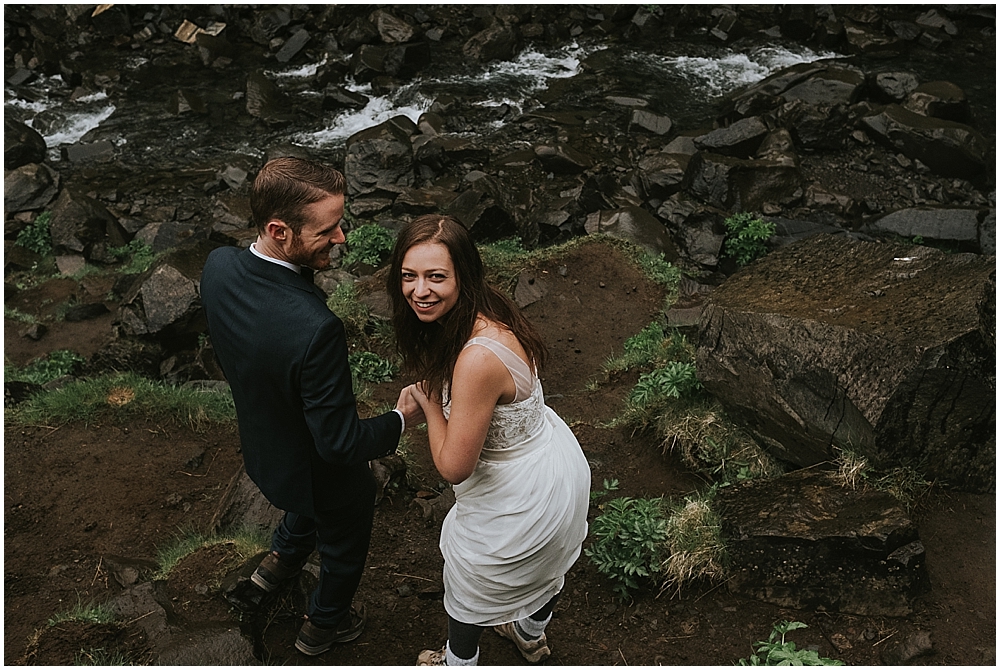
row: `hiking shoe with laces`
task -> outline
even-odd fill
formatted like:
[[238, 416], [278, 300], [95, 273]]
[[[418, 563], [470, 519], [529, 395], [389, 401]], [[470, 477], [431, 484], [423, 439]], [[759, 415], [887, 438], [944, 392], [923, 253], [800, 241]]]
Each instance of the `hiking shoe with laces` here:
[[494, 627], [494, 631], [501, 636], [513, 641], [518, 648], [523, 657], [530, 663], [537, 663], [547, 658], [551, 653], [544, 633], [539, 637], [535, 639], [527, 639], [523, 637], [517, 628], [515, 622], [509, 622]]
[[365, 609], [363, 605], [351, 607], [348, 613], [338, 626], [328, 628], [319, 626], [308, 620], [302, 626], [296, 639], [295, 646], [301, 653], [311, 656], [319, 655], [326, 651], [334, 644], [340, 644], [350, 642], [358, 638], [363, 631], [367, 618]]
[[423, 650], [418, 656], [416, 664], [418, 666], [443, 666], [447, 665], [446, 660], [446, 646], [438, 650]]
[[264, 558], [251, 576], [251, 581], [257, 586], [267, 593], [271, 593], [300, 574], [303, 566], [304, 562], [293, 565], [283, 562], [275, 552], [271, 552]]

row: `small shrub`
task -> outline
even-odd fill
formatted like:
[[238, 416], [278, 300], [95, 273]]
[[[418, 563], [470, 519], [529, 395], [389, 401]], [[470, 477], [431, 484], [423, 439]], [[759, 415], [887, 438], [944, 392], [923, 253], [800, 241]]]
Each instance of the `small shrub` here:
[[333, 313], [337, 315], [344, 323], [346, 333], [349, 338], [363, 335], [365, 327], [369, 319], [369, 308], [358, 299], [354, 284], [349, 282], [342, 282], [336, 287], [327, 300], [327, 305]]
[[663, 367], [641, 375], [629, 398], [629, 403], [640, 409], [669, 398], [688, 398], [701, 389], [701, 385], [697, 378], [694, 364], [674, 361]]
[[38, 318], [33, 315], [23, 312], [15, 308], [5, 307], [4, 312], [5, 318], [23, 323], [30, 324], [38, 323]]
[[761, 257], [767, 253], [767, 240], [774, 235], [776, 227], [774, 223], [766, 222], [754, 214], [744, 212], [735, 214], [725, 220], [725, 226], [728, 232], [724, 243], [723, 250], [724, 255], [734, 258], [738, 265], [744, 266]]
[[157, 256], [152, 247], [140, 240], [133, 239], [125, 246], [108, 249], [112, 256], [121, 261], [128, 260], [118, 271], [123, 275], [141, 274], [150, 268]]
[[663, 560], [664, 542], [667, 536], [667, 521], [664, 515], [662, 498], [651, 499], [622, 497], [610, 501], [603, 507], [603, 511], [590, 526], [595, 541], [584, 552], [593, 562], [599, 571], [615, 581], [614, 590], [623, 598], [627, 598], [630, 591], [639, 589], [641, 579], [650, 579], [660, 572]]
[[42, 385], [64, 376], [72, 374], [78, 370], [85, 359], [74, 352], [67, 350], [55, 350], [44, 357], [37, 359], [20, 369], [14, 366], [4, 366], [4, 381], [16, 381], [27, 382]]
[[603, 479], [603, 490], [593, 491], [590, 494], [590, 501], [592, 505], [598, 500], [606, 495], [610, 492], [617, 491], [619, 488], [619, 482], [616, 478], [611, 480]]
[[767, 641], [758, 641], [756, 652], [747, 659], [740, 659], [738, 665], [745, 666], [749, 665], [753, 666], [800, 665], [810, 666], [831, 665], [845, 665], [842, 661], [819, 656], [818, 652], [802, 649], [797, 649], [794, 642], [785, 640], [785, 636], [790, 631], [807, 627], [805, 623], [799, 622], [782, 621], [774, 625]]
[[43, 256], [51, 254], [53, 250], [49, 225], [51, 217], [51, 212], [46, 211], [37, 216], [34, 221], [19, 232], [15, 240], [15, 244]]
[[394, 240], [393, 234], [389, 229], [377, 224], [366, 224], [353, 229], [346, 236], [347, 251], [342, 260], [342, 265], [347, 266], [362, 264], [377, 267], [386, 259], [393, 246]]
[[349, 366], [355, 378], [361, 380], [374, 383], [390, 382], [398, 372], [398, 366], [391, 362], [370, 351], [357, 351], [348, 356]]

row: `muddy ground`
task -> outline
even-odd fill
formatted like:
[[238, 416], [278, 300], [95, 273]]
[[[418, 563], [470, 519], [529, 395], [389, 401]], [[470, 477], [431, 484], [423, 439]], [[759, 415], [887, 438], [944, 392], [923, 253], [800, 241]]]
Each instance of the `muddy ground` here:
[[[68, 624], [47, 627], [47, 619], [78, 604], [106, 598], [120, 590], [106, 565], [121, 558], [151, 562], [182, 528], [205, 528], [241, 461], [234, 428], [216, 427], [197, 432], [176, 425], [106, 421], [95, 425], [5, 427], [4, 485], [4, 664], [70, 664], [85, 649], [121, 649], [139, 663], [151, 659], [135, 621], [123, 627]], [[810, 626], [789, 635], [799, 645], [853, 665], [881, 665], [884, 653], [919, 632], [929, 632], [934, 651], [912, 662], [925, 665], [995, 665], [995, 496], [959, 494], [934, 489], [914, 512], [926, 550], [932, 591], [914, 603], [914, 613], [902, 618], [859, 616], [817, 611], [792, 611], [734, 596], [721, 584], [697, 585], [672, 598], [649, 587], [625, 603], [615, 598], [611, 583], [583, 556], [568, 575], [566, 590], [548, 630], [552, 665], [730, 665], [751, 654], [754, 642], [766, 638], [775, 620], [799, 620]], [[571, 424], [592, 467], [594, 488], [609, 478], [620, 480], [619, 496], [681, 496], [706, 484], [661, 449], [654, 436], [601, 426], [618, 412], [636, 377], [626, 374], [589, 388], [607, 357], [620, 352], [623, 341], [656, 318], [663, 296], [614, 250], [588, 244], [568, 258], [537, 268], [548, 294], [526, 309], [549, 343], [552, 361], [542, 375], [548, 403]], [[311, 659], [293, 649], [302, 600], [292, 594], [279, 603], [259, 631], [258, 652], [266, 664], [353, 665], [412, 665], [420, 649], [441, 647], [446, 637], [446, 619], [441, 602], [441, 559], [437, 546], [440, 518], [425, 519], [414, 497], [441, 486], [419, 434], [414, 439], [410, 483], [384, 498], [377, 509], [369, 562], [357, 599], [368, 607], [369, 624], [361, 639]], [[221, 557], [206, 549], [182, 561], [167, 584], [175, 616], [189, 623], [239, 619], [218, 591], [215, 572]], [[70, 348], [88, 357], [110, 336], [111, 314], [85, 322], [52, 321], [48, 334], [37, 342], [18, 336], [19, 324], [5, 319], [5, 359], [20, 365], [52, 349]], [[55, 279], [19, 298], [18, 310], [52, 314], [65, 300], [91, 301], [103, 293]], [[487, 631], [481, 642], [482, 665], [524, 665], [511, 643]], [[377, 388], [376, 399], [394, 399], [402, 380]]]

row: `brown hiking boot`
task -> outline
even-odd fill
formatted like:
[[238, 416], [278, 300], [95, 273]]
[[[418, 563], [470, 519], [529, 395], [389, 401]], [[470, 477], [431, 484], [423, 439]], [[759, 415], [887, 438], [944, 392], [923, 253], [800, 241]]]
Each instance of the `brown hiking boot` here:
[[494, 627], [494, 631], [501, 636], [513, 641], [518, 648], [523, 657], [530, 663], [537, 663], [548, 657], [551, 653], [544, 633], [539, 637], [535, 639], [527, 639], [522, 636], [518, 630], [514, 622], [509, 622]]
[[340, 644], [350, 642], [358, 638], [362, 633], [366, 623], [367, 617], [365, 609], [363, 605], [351, 607], [348, 613], [338, 626], [329, 628], [318, 626], [307, 620], [301, 628], [294, 646], [305, 655], [316, 656], [326, 651], [334, 644]]
[[446, 660], [446, 646], [438, 650], [423, 650], [418, 656], [416, 664], [418, 666], [443, 666], [447, 665]]
[[257, 586], [267, 593], [271, 593], [300, 574], [305, 561], [294, 565], [286, 563], [280, 559], [277, 553], [271, 552], [264, 558], [251, 576], [251, 581]]

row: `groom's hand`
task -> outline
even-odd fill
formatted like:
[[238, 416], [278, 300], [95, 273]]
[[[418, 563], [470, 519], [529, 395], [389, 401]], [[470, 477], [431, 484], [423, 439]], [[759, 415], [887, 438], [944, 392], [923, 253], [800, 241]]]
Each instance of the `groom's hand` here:
[[417, 426], [425, 421], [424, 413], [411, 392], [411, 387], [405, 387], [400, 393], [395, 409], [399, 410], [403, 414], [405, 422], [405, 426], [409, 428]]

